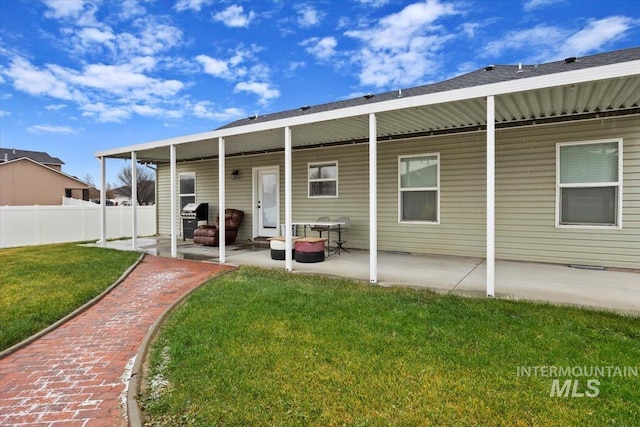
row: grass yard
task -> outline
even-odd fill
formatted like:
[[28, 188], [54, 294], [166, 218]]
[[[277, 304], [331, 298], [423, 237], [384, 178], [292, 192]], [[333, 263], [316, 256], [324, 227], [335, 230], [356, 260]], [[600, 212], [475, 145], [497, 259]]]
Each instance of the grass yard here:
[[550, 366], [554, 367], [640, 366], [640, 319], [593, 311], [513, 301], [464, 298], [398, 288], [383, 288], [349, 281], [251, 268], [244, 268], [214, 280], [196, 292], [169, 317], [152, 348], [146, 386], [140, 399], [148, 426], [271, 425], [331, 426], [342, 425], [510, 425], [634, 425], [640, 418], [640, 377], [598, 377], [599, 384], [586, 388], [587, 377], [560, 377], [560, 386], [567, 380], [579, 380], [576, 394], [598, 392], [596, 397], [550, 397], [553, 377], [518, 375], [519, 367]]
[[38, 332], [94, 298], [116, 281], [121, 274], [139, 258], [139, 253], [91, 247], [83, 247], [76, 244], [59, 244], [5, 249], [0, 250], [0, 350], [4, 350]]

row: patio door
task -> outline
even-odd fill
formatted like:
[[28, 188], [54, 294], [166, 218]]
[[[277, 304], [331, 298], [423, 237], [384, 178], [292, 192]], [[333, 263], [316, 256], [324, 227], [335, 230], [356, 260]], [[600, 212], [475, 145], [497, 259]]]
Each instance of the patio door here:
[[272, 167], [258, 168], [254, 169], [255, 178], [254, 183], [254, 193], [256, 197], [254, 204], [254, 218], [258, 218], [254, 223], [255, 230], [254, 235], [264, 237], [274, 237], [279, 235], [278, 229], [280, 212], [279, 211], [279, 167]]

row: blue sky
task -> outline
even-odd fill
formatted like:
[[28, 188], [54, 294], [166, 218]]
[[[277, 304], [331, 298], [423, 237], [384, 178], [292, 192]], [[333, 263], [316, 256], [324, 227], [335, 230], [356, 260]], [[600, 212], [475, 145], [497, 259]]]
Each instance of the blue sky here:
[[[65, 161], [64, 172], [82, 179], [88, 174], [99, 182], [99, 162], [93, 157], [96, 151], [211, 130], [239, 118], [433, 82], [443, 80], [491, 64], [533, 64], [640, 45], [640, 0], [252, 0], [0, 0], [0, 147], [44, 151]], [[107, 182], [116, 184], [115, 176], [124, 161], [109, 161]]]

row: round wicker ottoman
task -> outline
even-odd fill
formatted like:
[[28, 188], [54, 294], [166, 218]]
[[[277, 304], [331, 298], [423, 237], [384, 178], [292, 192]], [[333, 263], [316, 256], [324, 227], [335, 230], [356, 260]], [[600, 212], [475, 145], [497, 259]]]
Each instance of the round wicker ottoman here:
[[302, 263], [310, 263], [321, 262], [325, 260], [324, 249], [325, 249], [324, 240], [308, 241], [312, 239], [300, 239], [295, 242], [295, 261]]

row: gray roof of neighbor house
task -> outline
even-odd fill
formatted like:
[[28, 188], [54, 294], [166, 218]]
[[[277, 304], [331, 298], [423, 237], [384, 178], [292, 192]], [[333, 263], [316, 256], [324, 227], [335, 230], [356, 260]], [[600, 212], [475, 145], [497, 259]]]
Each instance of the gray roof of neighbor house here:
[[640, 60], [640, 47], [626, 49], [583, 57], [571, 57], [561, 61], [532, 65], [491, 65], [475, 71], [447, 80], [431, 84], [381, 93], [367, 95], [362, 97], [311, 106], [306, 106], [295, 109], [240, 119], [216, 129], [226, 129], [256, 123], [265, 122], [355, 106], [385, 101], [402, 97], [409, 97], [453, 90], [531, 77], [541, 76], [617, 63]]
[[7, 161], [10, 161], [21, 158], [28, 158], [39, 163], [46, 165], [62, 165], [66, 164], [60, 159], [52, 156], [45, 152], [32, 151], [15, 149], [11, 148], [0, 148], [0, 163]]

